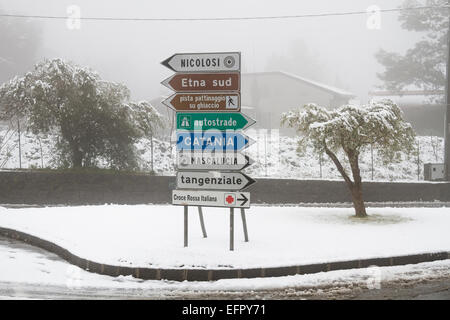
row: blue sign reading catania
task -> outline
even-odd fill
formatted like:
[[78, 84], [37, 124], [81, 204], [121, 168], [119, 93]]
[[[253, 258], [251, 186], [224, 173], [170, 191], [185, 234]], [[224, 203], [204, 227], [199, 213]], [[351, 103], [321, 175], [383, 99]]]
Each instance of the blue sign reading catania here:
[[227, 151], [242, 150], [249, 146], [251, 140], [246, 136], [239, 132], [219, 132], [205, 131], [203, 132], [177, 132], [177, 150], [188, 150], [199, 151], [206, 150]]

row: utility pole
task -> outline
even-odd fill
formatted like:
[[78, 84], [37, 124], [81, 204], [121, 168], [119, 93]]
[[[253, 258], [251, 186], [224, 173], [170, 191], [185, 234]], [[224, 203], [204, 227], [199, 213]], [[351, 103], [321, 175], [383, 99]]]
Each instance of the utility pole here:
[[[446, 73], [445, 96], [445, 100], [446, 112], [445, 119], [444, 138], [445, 148], [444, 159], [445, 177], [447, 181], [450, 181], [450, 92], [449, 88], [450, 74], [450, 8], [446, 8], [449, 14], [449, 23], [447, 37], [447, 64]], [[450, 7], [450, 0], [448, 0], [448, 4]]]

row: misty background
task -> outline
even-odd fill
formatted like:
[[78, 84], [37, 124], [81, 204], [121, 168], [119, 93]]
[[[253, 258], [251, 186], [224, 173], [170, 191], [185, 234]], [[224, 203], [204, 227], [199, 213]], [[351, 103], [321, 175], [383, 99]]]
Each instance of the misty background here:
[[[104, 79], [123, 83], [131, 89], [133, 99], [151, 99], [171, 93], [159, 83], [173, 73], [159, 63], [176, 52], [242, 51], [242, 72], [285, 71], [353, 92], [362, 103], [367, 102], [368, 92], [382, 84], [375, 75], [384, 69], [373, 56], [380, 48], [402, 54], [420, 39], [421, 34], [402, 29], [398, 20], [398, 12], [381, 13], [380, 29], [369, 29], [366, 24], [370, 14], [323, 17], [315, 17], [269, 20], [221, 21], [81, 21], [81, 29], [70, 30], [66, 25], [66, 20], [11, 18], [0, 18], [3, 22], [17, 27], [17, 34], [30, 39], [21, 43], [16, 39], [17, 46], [9, 47], [3, 39], [0, 45], [0, 52], [13, 51], [18, 63], [3, 61], [9, 65], [6, 74], [0, 75], [1, 81], [31, 69], [33, 64], [47, 58], [61, 57], [97, 70]], [[89, 1], [43, 0], [0, 0], [0, 11], [10, 14], [67, 16], [67, 6], [76, 5], [80, 7], [82, 17], [163, 18], [191, 18], [236, 17], [312, 14], [332, 12], [363, 11], [374, 4], [382, 9], [399, 7], [404, 0], [357, 1], [343, 0], [339, 1], [321, 0], [312, 2], [288, 0], [268, 1], [247, 0], [210, 1], [202, 0], [185, 1], [179, 0], [166, 1], [112, 0]], [[21, 33], [21, 28], [27, 31]]]

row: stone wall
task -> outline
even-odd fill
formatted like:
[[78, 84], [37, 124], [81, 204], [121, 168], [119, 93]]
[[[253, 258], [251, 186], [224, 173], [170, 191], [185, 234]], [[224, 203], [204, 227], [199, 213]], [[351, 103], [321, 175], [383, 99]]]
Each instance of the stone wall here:
[[[0, 173], [0, 204], [58, 205], [65, 204], [75, 205], [112, 203], [119, 204], [142, 204], [146, 203], [163, 204], [170, 202], [171, 191], [175, 186], [175, 178], [166, 176], [154, 176], [145, 174], [113, 173], [81, 173], [61, 172], [5, 171]], [[251, 192], [251, 203], [258, 204], [334, 203], [350, 202], [351, 198], [344, 181], [276, 179], [257, 179], [257, 183], [245, 191]], [[450, 201], [450, 183], [435, 183], [425, 182], [417, 183], [363, 182], [364, 199], [369, 202], [406, 201]]]

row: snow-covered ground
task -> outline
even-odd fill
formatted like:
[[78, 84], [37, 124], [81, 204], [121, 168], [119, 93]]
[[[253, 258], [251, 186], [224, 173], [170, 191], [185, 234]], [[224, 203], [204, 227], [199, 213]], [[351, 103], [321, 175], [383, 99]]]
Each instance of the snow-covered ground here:
[[0, 299], [19, 298], [36, 298], [40, 299], [53, 298], [142, 298], [164, 299], [179, 298], [193, 298], [197, 297], [206, 298], [213, 296], [238, 297], [240, 293], [246, 298], [259, 298], [264, 290], [284, 290], [298, 298], [313, 296], [317, 298], [321, 296], [337, 298], [359, 288], [376, 290], [384, 287], [392, 281], [398, 286], [415, 281], [436, 280], [450, 277], [450, 260], [446, 260], [412, 265], [389, 267], [374, 267], [363, 269], [345, 270], [272, 278], [236, 279], [227, 279], [205, 282], [190, 282], [160, 281], [154, 280], [144, 281], [130, 277], [112, 277], [93, 274], [62, 261], [57, 257], [42, 250], [33, 248], [25, 244], [18, 244], [8, 240], [4, 241], [0, 237]]
[[240, 215], [235, 213], [235, 251], [229, 251], [229, 215], [227, 209], [215, 208], [204, 208], [204, 214], [208, 237], [203, 239], [196, 210], [190, 208], [189, 233], [189, 247], [183, 248], [183, 211], [181, 207], [144, 205], [105, 205], [99, 206], [33, 208], [14, 209], [0, 208], [0, 226], [20, 230], [56, 243], [77, 255], [101, 263], [127, 266], [173, 268], [232, 268], [269, 267], [410, 254], [439, 251], [450, 251], [450, 236], [448, 230], [450, 223], [450, 208], [368, 208], [370, 218], [363, 220], [352, 217], [354, 211], [350, 208], [278, 207], [254, 207], [247, 211], [247, 219], [250, 241], [244, 243]]
[[[244, 151], [256, 162], [244, 171], [253, 177], [289, 178], [310, 179], [341, 179], [333, 163], [323, 154], [322, 159], [309, 148], [303, 153], [297, 153], [297, 137], [280, 136], [278, 130], [255, 130], [251, 129], [244, 132], [257, 142]], [[384, 165], [374, 149], [373, 154], [373, 180], [380, 181], [414, 181], [423, 180], [423, 163], [443, 163], [443, 138], [432, 136], [418, 136], [417, 140], [419, 148], [419, 155], [403, 156], [399, 163]], [[54, 137], [50, 136], [39, 139], [31, 133], [22, 133], [21, 137], [22, 155], [22, 168], [39, 168], [44, 167], [55, 168], [56, 164], [52, 160]], [[169, 142], [169, 136], [162, 139], [154, 139], [153, 162], [153, 169], [157, 174], [174, 175], [175, 144]], [[10, 131], [3, 129], [0, 133], [0, 168], [7, 169], [19, 168], [18, 136], [14, 130]], [[140, 166], [142, 170], [150, 171], [152, 167], [150, 141], [143, 139], [137, 145], [142, 160]], [[372, 180], [372, 154], [369, 149], [362, 154], [360, 164], [363, 180], [368, 181]]]

